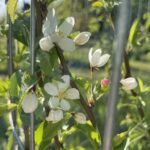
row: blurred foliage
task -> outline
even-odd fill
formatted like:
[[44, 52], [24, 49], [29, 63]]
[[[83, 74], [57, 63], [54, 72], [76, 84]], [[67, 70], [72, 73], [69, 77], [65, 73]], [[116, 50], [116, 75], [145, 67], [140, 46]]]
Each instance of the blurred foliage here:
[[[10, 81], [6, 76], [7, 70], [7, 60], [8, 58], [6, 50], [7, 44], [6, 40], [8, 32], [8, 28], [6, 24], [0, 26], [0, 99], [0, 117], [1, 115], [0, 122], [2, 126], [0, 130], [0, 149], [4, 150], [7, 144], [10, 150], [13, 143], [12, 137], [8, 128], [9, 127], [8, 118], [6, 114], [16, 108], [17, 114], [17, 123], [21, 126], [29, 125], [28, 116], [23, 113], [20, 105], [23, 98], [27, 91], [30, 91], [35, 84], [37, 89], [36, 91], [39, 96], [39, 100], [40, 106], [36, 112], [36, 125], [35, 138], [37, 146], [36, 148], [42, 150], [51, 149], [55, 149], [55, 143], [53, 137], [58, 134], [66, 149], [71, 150], [84, 150], [99, 149], [101, 139], [97, 132], [88, 121], [86, 125], [77, 125], [70, 116], [65, 116], [68, 120], [67, 122], [63, 121], [56, 124], [49, 124], [43, 120], [46, 115], [41, 105], [47, 105], [48, 97], [38, 82], [40, 82], [39, 74], [44, 79], [44, 83], [54, 78], [57, 80], [60, 76], [60, 69], [58, 66], [59, 62], [55, 51], [51, 51], [49, 56], [39, 50], [38, 41], [36, 44], [36, 74], [31, 77], [29, 73], [30, 65], [29, 61], [30, 53], [28, 48], [29, 44], [29, 35], [30, 31], [29, 20], [29, 10], [21, 14], [14, 14], [15, 9], [14, 2], [12, 7], [11, 4], [12, 0], [9, 0], [8, 7], [8, 13], [11, 14], [11, 20], [14, 21], [13, 27], [14, 35], [14, 63], [15, 73], [10, 77]], [[117, 109], [117, 117], [115, 135], [113, 142], [113, 149], [118, 150], [129, 150], [146, 150], [150, 149], [150, 124], [149, 113], [150, 100], [149, 102], [150, 90], [149, 70], [150, 62], [150, 16], [148, 0], [139, 1], [133, 0], [131, 13], [130, 32], [126, 49], [131, 60], [131, 70], [138, 81], [139, 86], [136, 90], [137, 95], [133, 96], [131, 92], [120, 91], [120, 100]], [[50, 6], [48, 8], [55, 7], [61, 23], [67, 16], [75, 16], [76, 23], [74, 31], [84, 31], [89, 30], [92, 34], [91, 39], [87, 45], [82, 47], [82, 49], [78, 47], [76, 51], [72, 53], [64, 53], [69, 65], [74, 75], [74, 79], [84, 94], [89, 93], [90, 87], [88, 64], [88, 50], [92, 47], [96, 48], [100, 47], [106, 52], [112, 53], [112, 46], [114, 35], [115, 25], [119, 5], [121, 5], [121, 1], [117, 0], [45, 0], [46, 4]], [[99, 129], [103, 134], [105, 117], [104, 116], [108, 95], [108, 89], [105, 89], [100, 86], [100, 80], [104, 78], [110, 78], [110, 72], [111, 66], [100, 69], [94, 76], [97, 80], [94, 84], [94, 91], [95, 105], [93, 109], [98, 125]], [[7, 104], [10, 95], [15, 100], [13, 104]], [[125, 71], [123, 66], [122, 71], [123, 75]], [[21, 129], [18, 128], [18, 132], [22, 133]], [[75, 33], [69, 36], [72, 37], [77, 34]], [[74, 110], [80, 110], [80, 108], [74, 108]]]

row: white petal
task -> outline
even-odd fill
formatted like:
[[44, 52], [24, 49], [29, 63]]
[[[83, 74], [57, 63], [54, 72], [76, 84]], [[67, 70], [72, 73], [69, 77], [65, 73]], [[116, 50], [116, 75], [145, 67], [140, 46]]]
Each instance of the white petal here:
[[17, 5], [17, 12], [20, 13], [23, 11], [24, 3], [24, 1], [22, 0], [18, 0]]
[[25, 3], [31, 5], [31, 0], [24, 0]]
[[110, 55], [109, 54], [105, 54], [101, 56], [97, 65], [97, 67], [101, 67], [105, 65], [108, 61], [110, 57]]
[[67, 90], [65, 94], [65, 98], [68, 99], [74, 100], [75, 99], [79, 99], [80, 98], [79, 91], [75, 88], [71, 88]]
[[74, 42], [78, 45], [83, 45], [89, 41], [91, 34], [90, 32], [81, 32], [81, 33], [77, 35], [74, 39]]
[[59, 93], [63, 93], [64, 92], [68, 89], [69, 85], [67, 83], [59, 82], [58, 80], [57, 85], [58, 85], [58, 89]]
[[64, 111], [68, 111], [70, 109], [70, 105], [69, 102], [68, 102], [65, 100], [61, 100], [60, 105], [60, 106]]
[[36, 96], [35, 93], [28, 93], [24, 98], [22, 102], [22, 108], [25, 113], [31, 113], [35, 111], [38, 106], [38, 101]]
[[4, 21], [7, 14], [6, 10], [6, 6], [5, 3], [0, 1], [0, 11], [1, 9], [0, 16], [0, 24], [4, 22], [2, 21]]
[[74, 51], [75, 49], [75, 45], [72, 39], [66, 38], [62, 38], [58, 43], [59, 46], [62, 50], [67, 51]]
[[123, 79], [119, 82], [124, 86], [122, 87], [126, 90], [131, 90], [137, 87], [138, 84], [137, 83], [136, 79], [132, 77], [128, 77], [130, 78]]
[[70, 76], [68, 75], [63, 75], [61, 78], [64, 82], [70, 85]]
[[57, 96], [58, 94], [59, 93], [56, 85], [51, 83], [46, 83], [44, 86], [45, 91], [49, 94], [53, 96]]
[[77, 122], [81, 124], [85, 124], [86, 122], [86, 116], [82, 113], [78, 112], [80, 113], [76, 113], [74, 117], [74, 118]]
[[42, 38], [39, 42], [40, 48], [44, 51], [50, 51], [50, 49], [55, 45], [51, 42], [53, 41], [51, 39], [49, 35], [48, 37], [46, 37]]
[[44, 35], [44, 36], [48, 36], [53, 33], [54, 33], [57, 27], [57, 20], [55, 14], [55, 9], [50, 9], [52, 10], [49, 10], [46, 20], [43, 25], [42, 31]]
[[75, 22], [74, 17], [69, 17], [67, 18], [66, 18], [64, 22], [60, 25], [59, 30], [61, 32], [63, 32], [64, 36], [66, 36], [70, 34], [74, 26]]
[[49, 100], [48, 105], [52, 108], [57, 108], [59, 105], [59, 99], [56, 97], [51, 97]]
[[53, 121], [51, 122], [55, 123], [63, 119], [63, 111], [61, 110], [52, 110], [49, 112], [49, 116], [45, 119], [48, 121]]
[[97, 67], [98, 64], [101, 56], [102, 51], [100, 50], [102, 49], [98, 49], [93, 53], [91, 63], [92, 68], [93, 67]]
[[90, 65], [92, 64], [92, 54], [93, 48], [91, 48], [88, 55], [89, 59]]

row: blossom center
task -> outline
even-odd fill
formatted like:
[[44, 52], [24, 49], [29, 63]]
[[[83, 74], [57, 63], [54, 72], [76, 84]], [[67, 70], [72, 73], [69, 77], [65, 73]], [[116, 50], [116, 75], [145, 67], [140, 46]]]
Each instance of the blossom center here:
[[59, 99], [61, 100], [65, 98], [65, 92], [60, 92], [58, 96]]

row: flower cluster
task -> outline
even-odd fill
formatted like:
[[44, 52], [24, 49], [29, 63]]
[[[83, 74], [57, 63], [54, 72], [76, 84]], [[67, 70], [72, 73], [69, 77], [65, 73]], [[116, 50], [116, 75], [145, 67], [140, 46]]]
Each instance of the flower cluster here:
[[53, 48], [55, 44], [61, 48], [63, 50], [67, 51], [71, 51], [75, 50], [75, 44], [80, 45], [82, 45], [86, 43], [89, 39], [91, 35], [91, 33], [87, 32], [82, 32], [79, 34], [73, 39], [69, 38], [68, 36], [72, 31], [75, 24], [75, 20], [74, 17], [67, 17], [63, 23], [59, 26], [58, 25], [55, 13], [55, 9], [51, 9], [48, 13], [46, 20], [43, 25], [43, 27], [42, 31], [44, 36], [39, 42], [40, 48], [44, 51], [49, 51]]
[[[54, 83], [46, 83], [44, 86], [45, 91], [51, 96], [49, 100], [48, 104], [51, 109], [47, 118], [45, 119], [48, 121], [53, 121], [51, 122], [55, 123], [63, 119], [63, 111], [69, 111], [71, 106], [70, 105], [69, 100], [75, 100], [80, 98], [80, 96], [79, 91], [75, 88], [71, 88], [70, 85], [70, 76], [66, 75], [65, 75], [61, 77], [61, 78], [63, 82], [59, 81], [57, 81]], [[78, 115], [81, 117], [74, 117], [79, 119], [74, 119], [76, 120], [85, 120], [83, 116], [84, 116], [83, 113], [82, 115]], [[75, 116], [77, 116], [76, 114]], [[80, 121], [82, 122], [84, 121]], [[81, 119], [82, 118], [84, 119]]]

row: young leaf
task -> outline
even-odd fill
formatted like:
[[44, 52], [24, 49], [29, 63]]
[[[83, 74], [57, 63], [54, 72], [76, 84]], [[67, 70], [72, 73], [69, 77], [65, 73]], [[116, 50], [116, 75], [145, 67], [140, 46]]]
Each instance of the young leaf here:
[[2, 116], [2, 115], [11, 111], [17, 108], [17, 105], [13, 103], [9, 104], [0, 104], [0, 116]]
[[10, 96], [13, 97], [17, 97], [18, 95], [18, 87], [17, 74], [16, 73], [12, 74], [12, 76], [10, 78], [9, 88]]
[[9, 0], [7, 4], [7, 9], [8, 13], [10, 16], [11, 22], [14, 23], [15, 18], [14, 18], [17, 5], [18, 0]]
[[63, 120], [57, 123], [47, 122], [42, 122], [39, 126], [35, 132], [35, 141], [38, 146], [39, 144], [39, 149], [43, 150], [45, 146], [46, 148], [48, 143], [49, 145], [51, 140], [54, 136], [56, 136], [59, 129], [61, 129], [62, 125], [64, 121]]
[[137, 31], [137, 27], [139, 23], [139, 19], [136, 19], [133, 23], [130, 30], [129, 37], [129, 41], [132, 45], [135, 35], [136, 31]]

